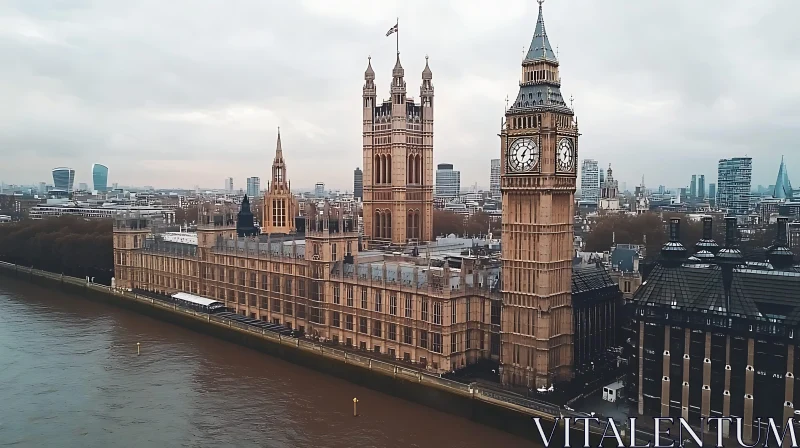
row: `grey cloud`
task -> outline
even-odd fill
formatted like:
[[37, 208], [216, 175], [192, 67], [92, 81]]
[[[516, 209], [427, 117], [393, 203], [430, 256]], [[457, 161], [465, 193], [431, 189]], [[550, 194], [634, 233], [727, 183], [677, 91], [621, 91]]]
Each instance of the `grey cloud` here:
[[[344, 189], [352, 188], [352, 169], [362, 164], [360, 95], [367, 55], [372, 55], [380, 96], [387, 96], [394, 57], [394, 40], [383, 35], [400, 14], [402, 60], [410, 94], [417, 96], [425, 54], [430, 54], [436, 90], [435, 162], [455, 162], [464, 184], [488, 185], [489, 159], [499, 156], [497, 133], [505, 96], [515, 97], [523, 48], [528, 46], [536, 20], [535, 2], [520, 0], [493, 6], [477, 0], [456, 2], [409, 0], [399, 10], [383, 2], [334, 0], [285, 2], [260, 0], [232, 2], [154, 1], [127, 2], [45, 1], [18, 0], [0, 5], [0, 60], [11, 61], [0, 73], [0, 95], [7, 106], [0, 110], [0, 149], [6, 161], [0, 168], [0, 179], [11, 184], [48, 179], [51, 166], [70, 165], [78, 169], [78, 181], [88, 181], [92, 161], [110, 165], [112, 181], [138, 185], [222, 187], [222, 178], [232, 175], [240, 186], [248, 176], [267, 177], [274, 150], [275, 128], [280, 125], [292, 185], [309, 187], [318, 181]], [[559, 48], [564, 95], [573, 95], [582, 133], [581, 155], [614, 164], [615, 174], [632, 185], [644, 174], [648, 184], [677, 186], [688, 183], [687, 165], [713, 182], [718, 157], [754, 155], [754, 183], [772, 183], [782, 153], [790, 166], [800, 167], [797, 120], [800, 108], [798, 31], [791, 21], [800, 14], [800, 4], [789, 0], [762, 2], [717, 0], [704, 2], [686, 0], [649, 2], [573, 0], [545, 2], [545, 21], [551, 43]]]

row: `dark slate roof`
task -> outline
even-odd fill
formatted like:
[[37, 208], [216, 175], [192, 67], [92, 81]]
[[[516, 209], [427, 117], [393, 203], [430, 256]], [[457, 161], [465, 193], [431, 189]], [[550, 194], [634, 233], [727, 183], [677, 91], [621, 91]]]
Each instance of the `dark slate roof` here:
[[567, 106], [560, 91], [560, 88], [555, 83], [537, 83], [535, 84], [527, 84], [521, 85], [516, 99], [509, 109], [511, 113], [516, 112], [544, 110], [554, 110], [571, 115], [572, 110]]
[[[685, 270], [681, 268], [668, 268], [658, 263], [652, 270], [646, 280], [635, 293], [633, 298], [634, 302], [650, 303], [667, 306], [685, 305], [690, 303], [693, 295], [685, 274]], [[692, 285], [696, 288], [698, 285]]]
[[617, 285], [603, 266], [585, 266], [577, 267], [573, 267], [572, 284], [572, 293], [574, 294], [601, 289], [611, 286], [617, 287]]
[[726, 294], [722, 268], [715, 264], [686, 264], [675, 267], [668, 267], [658, 264], [634, 295], [633, 303], [672, 306], [687, 310], [719, 312], [727, 311], [732, 314], [755, 318], [764, 318], [770, 316], [787, 319], [792, 323], [800, 323], [800, 273], [796, 267], [783, 270], [773, 270], [768, 267], [759, 268], [739, 267], [732, 270], [730, 291]]
[[539, 60], [545, 60], [556, 63], [558, 62], [556, 55], [551, 46], [545, 30], [542, 7], [540, 3], [538, 17], [533, 38], [525, 59], [534, 61]]

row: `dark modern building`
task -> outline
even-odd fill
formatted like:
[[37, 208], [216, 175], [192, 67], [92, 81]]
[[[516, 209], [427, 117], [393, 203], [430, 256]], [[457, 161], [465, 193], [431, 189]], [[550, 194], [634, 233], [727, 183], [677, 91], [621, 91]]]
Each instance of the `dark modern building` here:
[[[724, 248], [719, 248], [713, 238], [711, 218], [704, 219], [704, 237], [696, 244], [692, 257], [680, 242], [680, 220], [673, 219], [670, 224], [670, 241], [663, 246], [660, 260], [636, 293], [628, 307], [631, 318], [629, 398], [638, 402], [638, 413], [650, 416], [683, 417], [698, 422], [700, 417], [734, 416], [744, 418], [744, 437], [750, 440], [756, 418], [786, 418], [794, 415], [795, 403], [800, 403], [800, 389], [794, 386], [794, 373], [800, 366], [800, 350], [795, 350], [795, 334], [800, 335], [800, 266], [795, 265], [793, 254], [787, 247], [787, 218], [779, 217], [775, 241], [760, 261], [745, 260], [737, 247], [736, 217], [728, 217], [726, 223]], [[723, 428], [733, 434], [734, 428]]]
[[594, 377], [600, 377], [601, 370], [607, 370], [617, 358], [609, 358], [609, 349], [616, 347], [621, 343], [621, 319], [617, 318], [622, 308], [622, 294], [618, 285], [603, 266], [574, 266], [572, 273], [572, 286], [575, 378], [582, 384]]
[[363, 200], [363, 171], [359, 168], [354, 169], [354, 198]]

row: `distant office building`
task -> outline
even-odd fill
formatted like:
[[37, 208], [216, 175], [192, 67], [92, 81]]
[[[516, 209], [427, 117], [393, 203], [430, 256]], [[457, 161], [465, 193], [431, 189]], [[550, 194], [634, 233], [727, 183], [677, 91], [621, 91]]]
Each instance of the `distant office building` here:
[[79, 183], [79, 191], [88, 191], [88, 184], [86, 183]]
[[751, 190], [752, 158], [748, 157], [740, 157], [729, 159], [720, 159], [718, 167], [718, 178], [717, 201], [716, 206], [721, 209], [725, 209], [731, 214], [740, 216], [748, 213]]
[[75, 173], [74, 169], [64, 167], [60, 167], [52, 170], [52, 174], [54, 183], [54, 189], [60, 190], [69, 193], [73, 192]]
[[458, 197], [460, 190], [460, 171], [453, 170], [453, 164], [439, 164], [437, 167], [435, 184], [436, 182], [435, 196], [441, 198], [453, 198]]
[[92, 175], [93, 189], [99, 192], [103, 193], [108, 191], [108, 168], [104, 165], [96, 163], [92, 165]]
[[492, 159], [490, 167], [490, 191], [492, 199], [499, 200], [501, 199], [500, 184], [500, 177], [501, 163], [500, 159]]
[[232, 193], [233, 191], [233, 178], [231, 177], [225, 179], [225, 191], [229, 193]]
[[699, 175], [697, 187], [697, 198], [701, 201], [705, 200], [706, 195], [705, 176], [703, 175]]
[[260, 177], [250, 177], [245, 181], [247, 182], [246, 193], [250, 198], [255, 198], [259, 196], [260, 188]]
[[361, 169], [357, 167], [354, 171], [354, 188], [353, 190], [354, 198], [361, 199], [363, 200], [363, 173]]
[[325, 184], [321, 182], [319, 182], [315, 184], [315, 188], [314, 192], [316, 197], [324, 197], [325, 193]]
[[45, 182], [39, 182], [38, 187], [38, 194], [43, 195], [47, 192], [47, 187]]
[[592, 159], [584, 159], [582, 164], [581, 173], [581, 201], [597, 204], [599, 202], [601, 185], [605, 177], [601, 172], [597, 161]]
[[697, 175], [692, 175], [691, 178], [690, 188], [690, 192], [691, 198], [696, 198], [697, 196]]
[[713, 205], [717, 204], [716, 203], [716, 184], [712, 183], [710, 183], [708, 187], [708, 192], [709, 202]]

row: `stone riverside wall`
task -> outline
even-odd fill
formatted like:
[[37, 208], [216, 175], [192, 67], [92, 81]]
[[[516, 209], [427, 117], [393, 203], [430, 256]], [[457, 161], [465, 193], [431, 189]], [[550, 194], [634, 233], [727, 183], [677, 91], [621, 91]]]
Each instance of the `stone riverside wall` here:
[[[90, 284], [85, 280], [0, 262], [0, 279], [6, 276], [75, 294], [83, 298], [114, 305], [257, 350], [312, 369], [339, 377], [350, 382], [471, 420], [538, 442], [540, 438], [532, 417], [540, 417], [550, 423], [560, 412], [557, 407], [441, 378], [381, 360], [301, 339], [285, 336], [227, 319], [175, 306], [143, 296], [112, 289], [104, 285]], [[550, 424], [543, 425], [549, 437]], [[573, 438], [580, 435], [573, 430]]]

